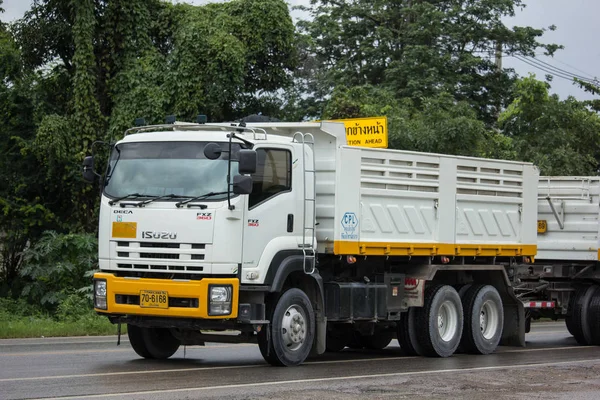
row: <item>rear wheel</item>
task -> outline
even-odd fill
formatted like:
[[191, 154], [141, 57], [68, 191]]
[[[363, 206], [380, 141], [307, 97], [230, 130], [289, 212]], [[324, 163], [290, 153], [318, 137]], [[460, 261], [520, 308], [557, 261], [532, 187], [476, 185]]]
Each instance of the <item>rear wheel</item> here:
[[458, 293], [453, 287], [446, 285], [435, 285], [426, 289], [425, 293], [424, 306], [416, 312], [416, 323], [418, 335], [417, 340], [423, 349], [424, 355], [438, 357], [449, 357], [455, 352], [460, 342], [463, 326], [463, 313], [461, 300]]
[[410, 308], [407, 312], [402, 313], [400, 323], [399, 321], [397, 332], [398, 340], [401, 347], [405, 353], [410, 356], [420, 355], [424, 355], [424, 352], [417, 339], [416, 329], [415, 314], [416, 310], [414, 308]]
[[591, 300], [589, 311], [589, 320], [591, 324], [591, 336], [592, 340], [591, 344], [600, 345], [600, 288], [597, 288]]
[[266, 361], [272, 365], [279, 366], [291, 366], [300, 364], [307, 358], [311, 350], [314, 339], [315, 329], [315, 317], [311, 302], [305, 293], [301, 289], [294, 288], [286, 291], [279, 299], [271, 317], [271, 322], [268, 328], [262, 330], [258, 338], [260, 351]]
[[566, 318], [569, 319], [566, 326], [571, 328], [570, 330], [577, 342], [581, 345], [589, 345], [593, 343], [592, 331], [591, 327], [592, 323], [590, 319], [590, 304], [595, 292], [599, 288], [595, 285], [593, 285], [576, 291], [573, 301], [569, 303], [572, 308], [568, 313]]
[[180, 346], [180, 341], [174, 337], [169, 329], [163, 328], [150, 328], [140, 327], [128, 324], [128, 335], [131, 346], [139, 356], [150, 359], [166, 359], [170, 357], [177, 351]]
[[498, 292], [493, 286], [487, 285], [473, 285], [466, 292], [463, 297], [462, 303], [464, 312], [464, 323], [461, 344], [461, 348], [466, 352], [476, 354], [488, 354], [494, 351], [497, 347], [501, 338], [503, 326], [503, 308], [502, 301]]

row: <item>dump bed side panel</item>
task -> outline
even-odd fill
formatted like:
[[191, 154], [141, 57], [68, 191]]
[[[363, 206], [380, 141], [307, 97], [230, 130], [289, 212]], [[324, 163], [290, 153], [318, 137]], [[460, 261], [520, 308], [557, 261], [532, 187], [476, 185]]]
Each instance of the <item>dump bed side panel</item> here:
[[541, 230], [538, 234], [538, 249], [537, 260], [582, 261], [598, 260], [600, 177], [540, 177], [539, 183], [538, 212], [538, 218]]
[[[339, 221], [334, 224], [336, 231], [335, 254], [400, 255], [427, 256], [431, 255], [498, 256], [535, 255], [535, 223], [537, 171], [530, 164], [400, 151], [342, 147], [339, 152], [335, 214]], [[524, 215], [528, 209], [530, 216]]]

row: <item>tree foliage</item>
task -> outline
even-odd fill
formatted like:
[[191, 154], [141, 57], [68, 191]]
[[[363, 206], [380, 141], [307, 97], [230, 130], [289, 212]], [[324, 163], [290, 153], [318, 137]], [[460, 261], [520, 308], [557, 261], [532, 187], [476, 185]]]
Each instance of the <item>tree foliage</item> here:
[[378, 0], [311, 0], [311, 6], [305, 9], [311, 13], [312, 19], [301, 24], [302, 31], [310, 38], [307, 51], [317, 60], [316, 78], [312, 83], [312, 95], [316, 101], [322, 101], [337, 86], [382, 85], [393, 90], [397, 98], [410, 98], [419, 106], [422, 98], [449, 92], [458, 101], [465, 101], [477, 110], [479, 117], [488, 124], [493, 123], [496, 111], [509, 101], [512, 81], [516, 78], [512, 70], [497, 70], [493, 57], [499, 46], [506, 54], [516, 53], [532, 55], [540, 46], [551, 55], [559, 46], [542, 44], [538, 40], [544, 30], [527, 27], [507, 27], [502, 18], [513, 16], [517, 8], [525, 6], [521, 0], [450, 1], [428, 0], [406, 0], [400, 1]]
[[136, 117], [145, 117], [149, 123], [161, 122], [167, 114], [177, 114], [180, 119], [190, 119], [201, 113], [209, 114], [211, 119], [234, 119], [262, 109], [264, 103], [272, 108], [273, 95], [291, 83], [291, 72], [295, 64], [294, 27], [285, 0], [236, 0], [223, 4], [194, 6], [157, 0], [36, 0], [22, 19], [9, 26], [0, 23], [0, 152], [0, 241], [2, 294], [21, 292], [14, 284], [23, 268], [23, 252], [39, 240], [44, 230], [51, 229], [61, 232], [95, 232], [97, 224], [97, 191], [82, 181], [80, 167], [83, 156], [90, 154], [93, 141], [117, 139]]
[[518, 158], [534, 162], [544, 175], [597, 175], [600, 161], [600, 118], [598, 114], [588, 109], [586, 103], [578, 101], [571, 97], [562, 101], [555, 95], [549, 95], [547, 84], [536, 80], [532, 75], [519, 81], [515, 86], [516, 95], [514, 100], [498, 119], [504, 134], [512, 138]]

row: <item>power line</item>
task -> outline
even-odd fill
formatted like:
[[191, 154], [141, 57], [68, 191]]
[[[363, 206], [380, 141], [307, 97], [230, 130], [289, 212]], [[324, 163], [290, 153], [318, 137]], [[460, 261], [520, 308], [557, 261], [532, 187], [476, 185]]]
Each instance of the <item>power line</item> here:
[[592, 81], [595, 79], [591, 79], [565, 70], [554, 66], [548, 63], [536, 58], [533, 58], [524, 56], [524, 58], [527, 58], [528, 60], [533, 62], [537, 64], [542, 64], [553, 70], [556, 70], [557, 72], [566, 74], [572, 76], [576, 77], [582, 80]]
[[595, 79], [590, 79], [555, 67], [547, 63], [541, 62], [540, 60], [527, 58], [527, 57], [514, 54], [509, 56], [511, 56], [535, 68], [545, 72], [551, 75], [573, 82], [575, 78], [587, 83], [594, 84], [592, 85], [598, 86], [599, 82]]
[[574, 77], [561, 74], [551, 70], [549, 70], [538, 65], [524, 58], [522, 58], [516, 55], [511, 56], [533, 67], [541, 70], [551, 75], [559, 77], [563, 79], [568, 80], [572, 82], [574, 79]]
[[[557, 59], [553, 59], [557, 62], [561, 64], [574, 69], [579, 72], [584, 74], [591, 78], [592, 78], [592, 75], [587, 72], [577, 68], [577, 67], [571, 65], [561, 61]], [[596, 79], [594, 76], [593, 79]]]

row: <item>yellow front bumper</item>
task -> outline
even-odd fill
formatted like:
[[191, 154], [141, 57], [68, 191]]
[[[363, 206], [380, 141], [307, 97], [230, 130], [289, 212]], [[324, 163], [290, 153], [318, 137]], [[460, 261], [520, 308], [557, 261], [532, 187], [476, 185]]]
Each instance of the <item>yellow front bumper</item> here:
[[[235, 278], [207, 278], [197, 281], [178, 282], [169, 280], [140, 278], [136, 279], [117, 277], [113, 274], [107, 273], [95, 273], [93, 278], [107, 280], [107, 310], [95, 308], [97, 312], [108, 314], [119, 314], [193, 318], [218, 319], [228, 319], [237, 318], [239, 295], [239, 280]], [[141, 290], [167, 291], [169, 298], [197, 299], [198, 307], [170, 307], [165, 309], [157, 308], [145, 308], [137, 304], [120, 304], [116, 302], [117, 296], [139, 296]], [[232, 285], [232, 303], [231, 314], [210, 316], [208, 312], [208, 295], [209, 285]]]

